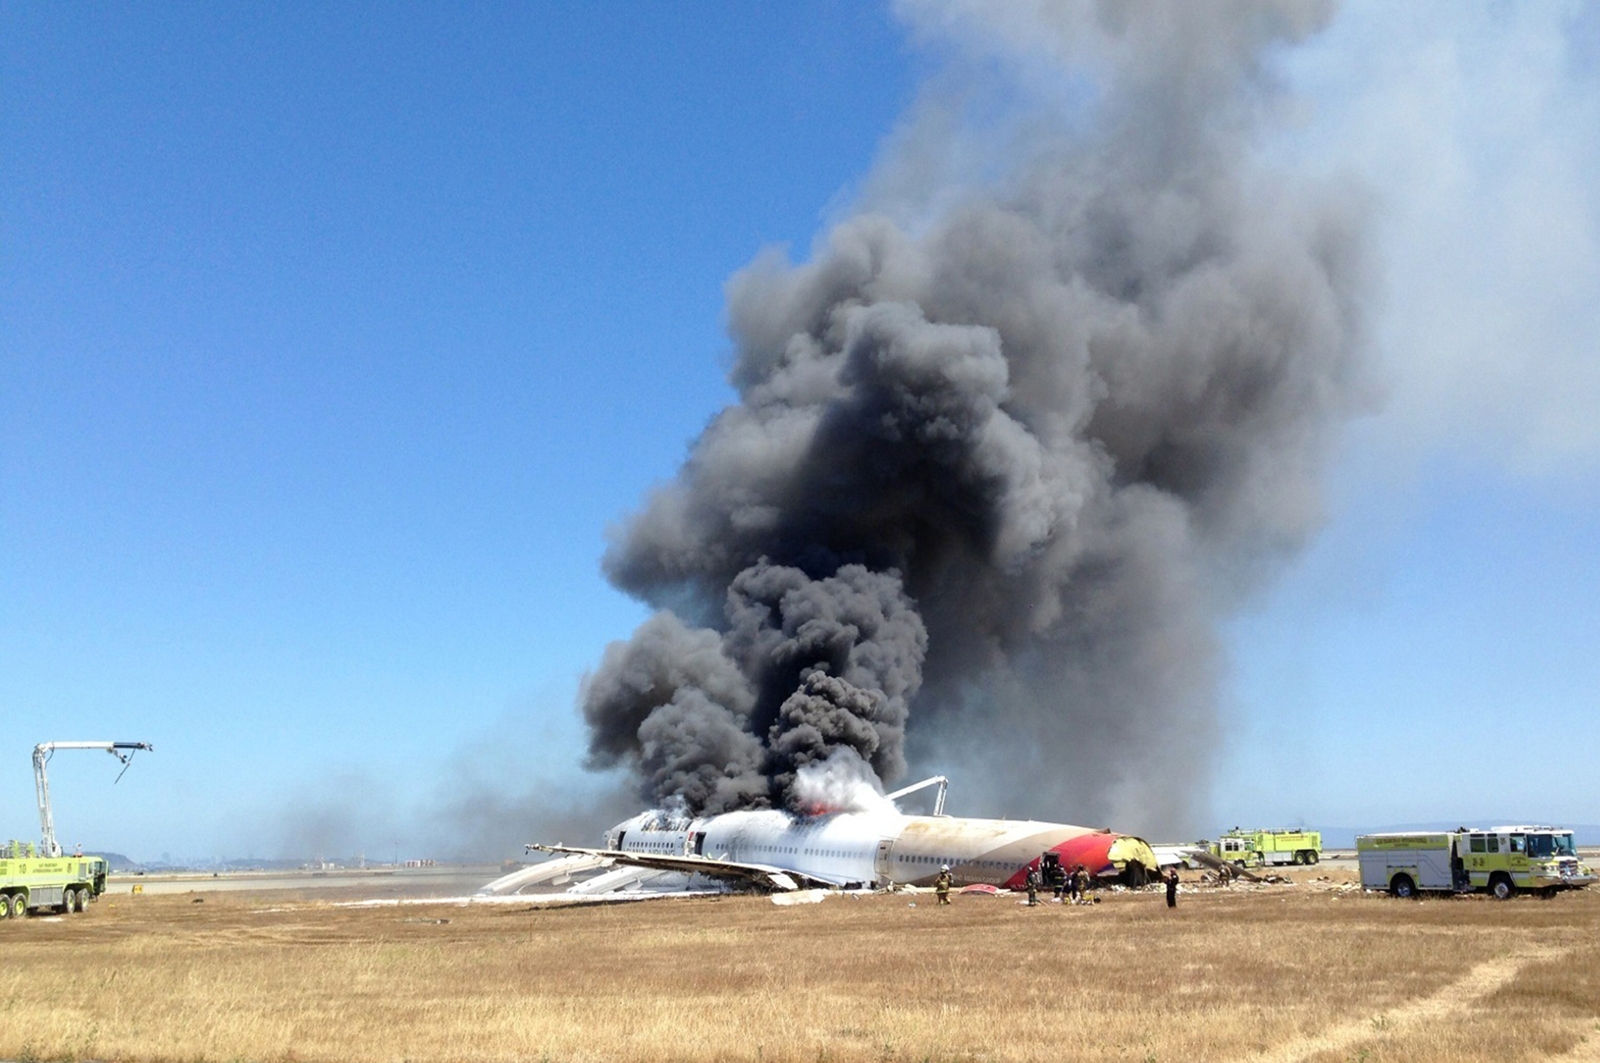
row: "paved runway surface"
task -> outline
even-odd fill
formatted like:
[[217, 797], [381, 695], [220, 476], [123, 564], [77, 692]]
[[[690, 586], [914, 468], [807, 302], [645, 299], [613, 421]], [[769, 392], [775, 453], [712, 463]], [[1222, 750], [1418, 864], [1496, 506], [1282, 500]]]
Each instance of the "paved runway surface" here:
[[112, 874], [108, 880], [107, 895], [129, 895], [137, 884], [145, 894], [233, 891], [358, 891], [363, 898], [413, 898], [468, 896], [503, 873], [499, 864], [355, 870], [234, 872], [155, 874]]

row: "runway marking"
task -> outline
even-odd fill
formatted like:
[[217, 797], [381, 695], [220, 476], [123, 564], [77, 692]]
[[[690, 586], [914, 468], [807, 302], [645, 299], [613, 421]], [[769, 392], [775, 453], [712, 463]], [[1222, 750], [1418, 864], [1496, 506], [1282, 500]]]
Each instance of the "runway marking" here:
[[[1316, 1035], [1288, 1043], [1252, 1057], [1260, 1063], [1295, 1063], [1321, 1052], [1339, 1051], [1376, 1038], [1398, 1028], [1437, 1020], [1467, 1008], [1471, 1003], [1502, 988], [1511, 982], [1521, 967], [1530, 962], [1552, 959], [1568, 951], [1560, 948], [1542, 948], [1518, 953], [1479, 964], [1471, 969], [1466, 976], [1430, 995], [1373, 1016], [1336, 1025]], [[1560, 1057], [1565, 1060], [1590, 1059], [1570, 1056]]]

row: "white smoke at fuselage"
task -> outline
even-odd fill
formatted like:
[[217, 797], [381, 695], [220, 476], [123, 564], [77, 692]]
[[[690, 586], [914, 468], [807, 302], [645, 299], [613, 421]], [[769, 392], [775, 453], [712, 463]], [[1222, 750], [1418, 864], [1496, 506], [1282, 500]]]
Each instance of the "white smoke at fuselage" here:
[[852, 812], [894, 814], [897, 810], [893, 802], [885, 796], [875, 773], [852, 749], [840, 748], [823, 760], [814, 761], [798, 769], [792, 791], [804, 810], [811, 813], [836, 812]]

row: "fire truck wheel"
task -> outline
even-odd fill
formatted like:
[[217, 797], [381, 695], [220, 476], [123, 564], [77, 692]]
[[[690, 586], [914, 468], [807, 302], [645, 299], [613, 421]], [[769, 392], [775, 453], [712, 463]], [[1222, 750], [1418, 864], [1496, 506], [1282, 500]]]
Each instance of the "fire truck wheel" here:
[[80, 888], [77, 892], [75, 910], [81, 913], [87, 911], [90, 894], [88, 890]]
[[1307, 863], [1311, 865], [1318, 863], [1320, 858], [1318, 851], [1313, 850], [1308, 852], [1308, 858]]
[[1408, 875], [1399, 874], [1391, 881], [1390, 890], [1393, 896], [1400, 899], [1411, 899], [1416, 897], [1417, 893], [1414, 881]]
[[11, 912], [10, 899], [9, 895], [0, 894], [0, 921], [11, 917]]
[[1515, 894], [1515, 888], [1509, 877], [1502, 873], [1497, 873], [1490, 882], [1489, 890], [1495, 899], [1502, 900], [1510, 899]]
[[10, 899], [10, 913], [13, 918], [21, 918], [26, 915], [27, 909], [26, 896], [22, 893], [14, 893]]

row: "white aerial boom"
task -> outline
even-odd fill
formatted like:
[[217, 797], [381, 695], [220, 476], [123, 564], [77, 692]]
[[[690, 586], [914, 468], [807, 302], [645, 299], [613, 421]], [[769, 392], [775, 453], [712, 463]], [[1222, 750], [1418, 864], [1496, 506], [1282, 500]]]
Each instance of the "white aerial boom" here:
[[50, 805], [46, 766], [54, 751], [61, 749], [80, 749], [105, 750], [117, 758], [123, 765], [125, 771], [134, 753], [140, 750], [154, 750], [152, 745], [142, 742], [69, 741], [41, 743], [34, 748], [33, 761], [41, 825], [41, 856], [52, 857], [63, 855], [56, 838]]
[[933, 815], [938, 816], [944, 815], [944, 809], [949, 779], [944, 776], [935, 776], [885, 795], [888, 799], [893, 800], [930, 787], [937, 787]]

